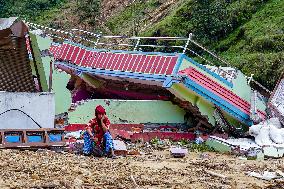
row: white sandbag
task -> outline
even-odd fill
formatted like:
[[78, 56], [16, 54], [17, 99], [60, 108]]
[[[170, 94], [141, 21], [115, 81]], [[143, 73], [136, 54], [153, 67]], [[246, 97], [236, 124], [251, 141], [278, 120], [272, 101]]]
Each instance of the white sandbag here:
[[260, 130], [259, 134], [256, 136], [255, 137], [255, 141], [257, 145], [261, 146], [268, 145], [272, 145], [273, 143], [273, 142], [270, 138], [269, 131], [270, 133], [270, 128], [267, 126], [263, 126]]
[[282, 127], [280, 120], [277, 118], [269, 118], [271, 119], [267, 120], [267, 124], [275, 126], [276, 128], [281, 129]]
[[270, 130], [269, 134], [271, 139], [274, 143], [281, 144], [283, 144], [284, 142], [284, 129], [280, 129], [274, 126], [275, 125], [271, 125], [269, 126]]
[[256, 125], [252, 125], [249, 129], [249, 135], [254, 136], [255, 137], [259, 135], [260, 131], [263, 126], [263, 123], [260, 123]]

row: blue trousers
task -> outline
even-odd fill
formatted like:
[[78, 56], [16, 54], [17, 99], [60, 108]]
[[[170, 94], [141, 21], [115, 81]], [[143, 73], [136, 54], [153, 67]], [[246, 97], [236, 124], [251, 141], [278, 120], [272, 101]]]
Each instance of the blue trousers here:
[[104, 153], [107, 154], [111, 151], [111, 149], [115, 148], [114, 147], [113, 143], [113, 139], [110, 133], [108, 132], [106, 132], [103, 137], [104, 143]]
[[[96, 149], [95, 150], [96, 145], [94, 141], [91, 138], [88, 132], [86, 130], [83, 135], [84, 143], [83, 149], [83, 153], [86, 155], [91, 155]], [[103, 137], [103, 146], [104, 150], [103, 150], [105, 154], [107, 154], [114, 148], [113, 141], [111, 134], [108, 132], [106, 132]], [[98, 148], [100, 148], [99, 146]]]
[[83, 153], [86, 155], [90, 155], [92, 154], [94, 149], [95, 143], [92, 139], [91, 141], [91, 138], [88, 132], [86, 130], [83, 135], [84, 143], [83, 149]]

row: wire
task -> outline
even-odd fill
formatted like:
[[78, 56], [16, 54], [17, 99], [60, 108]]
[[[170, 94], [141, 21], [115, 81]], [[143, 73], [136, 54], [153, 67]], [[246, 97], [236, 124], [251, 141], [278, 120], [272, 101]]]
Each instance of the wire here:
[[29, 115], [23, 111], [19, 109], [10, 109], [8, 110], [7, 110], [4, 112], [0, 114], [0, 116], [8, 112], [13, 111], [18, 111], [24, 114], [28, 117], [40, 128], [42, 128], [42, 126], [38, 123]]

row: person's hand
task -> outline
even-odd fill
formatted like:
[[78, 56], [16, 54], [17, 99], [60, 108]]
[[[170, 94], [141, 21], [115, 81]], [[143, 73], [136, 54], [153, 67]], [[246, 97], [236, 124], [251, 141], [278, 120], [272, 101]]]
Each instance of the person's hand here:
[[102, 124], [106, 118], [107, 120], [107, 116], [105, 115], [103, 115], [101, 120]]

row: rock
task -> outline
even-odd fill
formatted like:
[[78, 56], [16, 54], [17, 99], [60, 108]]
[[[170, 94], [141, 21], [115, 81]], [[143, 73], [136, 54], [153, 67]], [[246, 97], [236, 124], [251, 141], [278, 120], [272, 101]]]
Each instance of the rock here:
[[40, 177], [36, 174], [32, 174], [31, 177], [32, 179], [36, 180], [40, 180]]
[[74, 189], [81, 189], [84, 183], [82, 179], [81, 181], [81, 179], [77, 177], [74, 181], [73, 183]]
[[129, 155], [141, 155], [141, 153], [137, 150], [131, 150], [133, 151], [129, 151], [128, 154]]
[[249, 172], [248, 175], [254, 177], [261, 179], [271, 181], [269, 180], [281, 178], [283, 176], [279, 176], [276, 172], [271, 172], [265, 171], [263, 172], [265, 173], [261, 174], [254, 172]]

